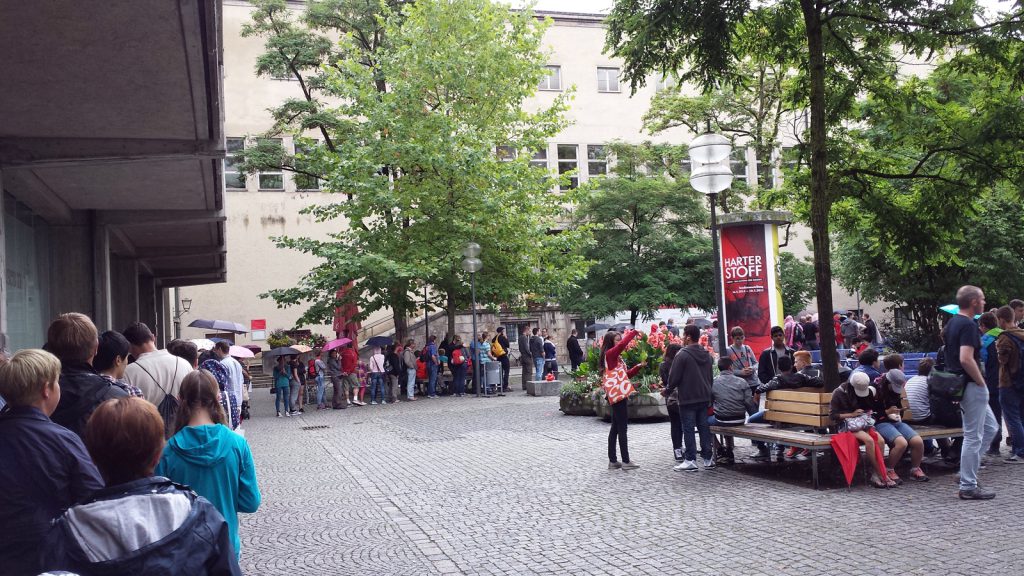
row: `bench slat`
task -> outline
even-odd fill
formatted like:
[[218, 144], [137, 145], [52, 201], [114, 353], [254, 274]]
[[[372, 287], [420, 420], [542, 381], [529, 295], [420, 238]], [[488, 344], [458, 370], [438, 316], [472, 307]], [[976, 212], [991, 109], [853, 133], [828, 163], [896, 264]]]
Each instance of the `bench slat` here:
[[765, 417], [766, 421], [808, 426], [818, 428], [825, 427], [831, 424], [831, 420], [827, 415], [823, 416], [785, 412], [781, 412], [773, 410], [767, 410]]
[[782, 412], [787, 412], [801, 414], [806, 414], [820, 416], [829, 414], [829, 404], [795, 402], [780, 400], [767, 400], [766, 405], [767, 409]]
[[767, 398], [773, 400], [780, 400], [806, 403], [823, 404], [828, 405], [831, 399], [831, 392], [824, 392], [819, 388], [795, 388], [797, 389], [773, 390], [768, 393]]
[[831, 435], [825, 434], [820, 434], [773, 428], [769, 425], [759, 424], [749, 424], [741, 426], [712, 426], [710, 430], [714, 433], [750, 439], [784, 443], [790, 445], [795, 444], [812, 448], [829, 448]]

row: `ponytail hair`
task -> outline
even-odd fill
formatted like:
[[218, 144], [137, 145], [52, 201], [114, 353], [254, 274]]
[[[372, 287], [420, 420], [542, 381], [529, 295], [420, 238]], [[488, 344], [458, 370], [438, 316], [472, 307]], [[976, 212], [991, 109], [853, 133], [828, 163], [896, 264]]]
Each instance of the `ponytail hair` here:
[[216, 379], [212, 373], [206, 370], [201, 369], [189, 373], [181, 382], [179, 397], [179, 407], [175, 421], [175, 433], [188, 426], [193, 414], [201, 410], [206, 410], [215, 424], [228, 424], [220, 399], [220, 390]]

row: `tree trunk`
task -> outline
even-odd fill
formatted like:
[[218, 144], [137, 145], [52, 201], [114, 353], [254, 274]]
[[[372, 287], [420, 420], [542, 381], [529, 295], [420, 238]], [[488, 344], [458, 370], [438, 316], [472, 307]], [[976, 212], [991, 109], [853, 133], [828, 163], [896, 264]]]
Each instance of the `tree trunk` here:
[[630, 308], [630, 325], [635, 327], [637, 318], [638, 316], [638, 310], [634, 308]]
[[810, 145], [811, 165], [810, 224], [812, 236], [816, 294], [819, 318], [821, 357], [827, 391], [833, 390], [839, 385], [838, 362], [832, 318], [834, 310], [832, 305], [829, 226], [830, 200], [828, 186], [826, 147], [825, 90], [825, 62], [822, 32], [821, 12], [816, 0], [800, 0], [804, 18], [808, 47], [811, 88], [810, 93]]
[[446, 312], [447, 314], [447, 337], [452, 337], [456, 332], [456, 314], [457, 312], [454, 292], [450, 291], [446, 294], [447, 300]]
[[393, 309], [393, 321], [395, 329], [394, 336], [396, 342], [403, 344], [408, 335], [408, 319], [405, 310], [397, 307]]

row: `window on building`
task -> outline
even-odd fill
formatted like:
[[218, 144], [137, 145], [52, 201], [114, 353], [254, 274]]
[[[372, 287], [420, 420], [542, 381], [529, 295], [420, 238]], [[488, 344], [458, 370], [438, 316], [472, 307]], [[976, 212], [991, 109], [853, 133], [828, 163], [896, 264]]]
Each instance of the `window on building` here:
[[227, 138], [226, 143], [226, 156], [224, 162], [225, 187], [228, 189], [246, 189], [245, 174], [239, 171], [236, 159], [235, 154], [244, 150], [244, 138]]
[[676, 91], [678, 86], [676, 78], [675, 78], [670, 75], [660, 75], [656, 85], [656, 92], [671, 91]]
[[[559, 144], [557, 147], [558, 169], [559, 175], [574, 171], [578, 172], [579, 167], [578, 146], [571, 144]], [[563, 190], [576, 188], [578, 184], [578, 176], [572, 176], [568, 185], [561, 185], [559, 188]]]
[[[308, 157], [313, 151], [318, 143], [308, 144], [304, 145], [296, 142], [295, 149], [295, 153], [294, 166], [296, 170], [301, 171], [313, 172]], [[320, 183], [318, 178], [302, 172], [296, 172], [294, 177], [297, 190], [320, 190]]]
[[[283, 190], [284, 186], [283, 171], [279, 170], [260, 171], [258, 178], [259, 180], [259, 188], [262, 190]], [[281, 139], [267, 139], [263, 141], [279, 145], [280, 146], [282, 143]]]
[[747, 150], [745, 146], [738, 146], [733, 149], [730, 158], [730, 167], [733, 173], [735, 180], [740, 180], [746, 183], [746, 154]]
[[608, 93], [619, 92], [619, 69], [610, 67], [597, 67], [598, 88], [598, 92], [604, 92]]
[[549, 65], [545, 67], [548, 74], [541, 80], [539, 87], [540, 90], [558, 91], [562, 90], [561, 85], [561, 81], [560, 66], [556, 65]]
[[530, 161], [530, 164], [532, 167], [541, 168], [547, 171], [548, 167], [548, 154], [547, 149], [540, 149], [534, 153]]
[[517, 150], [511, 146], [502, 145], [496, 147], [496, 157], [501, 161], [510, 161], [514, 160], [517, 156]]
[[607, 175], [607, 151], [604, 145], [587, 145], [588, 175], [591, 177]]

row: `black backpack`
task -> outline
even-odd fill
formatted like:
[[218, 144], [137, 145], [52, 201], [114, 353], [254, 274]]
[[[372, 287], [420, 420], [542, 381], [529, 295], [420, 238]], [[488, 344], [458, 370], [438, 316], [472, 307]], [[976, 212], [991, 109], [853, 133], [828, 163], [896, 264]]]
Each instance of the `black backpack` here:
[[[153, 381], [156, 385], [165, 395], [162, 401], [157, 405], [157, 409], [164, 422], [165, 428], [165, 437], [170, 438], [174, 432], [176, 418], [179, 408], [179, 403], [178, 399], [168, 393], [144, 366], [136, 362], [136, 363]], [[172, 382], [176, 379], [178, 365], [176, 364]]]

